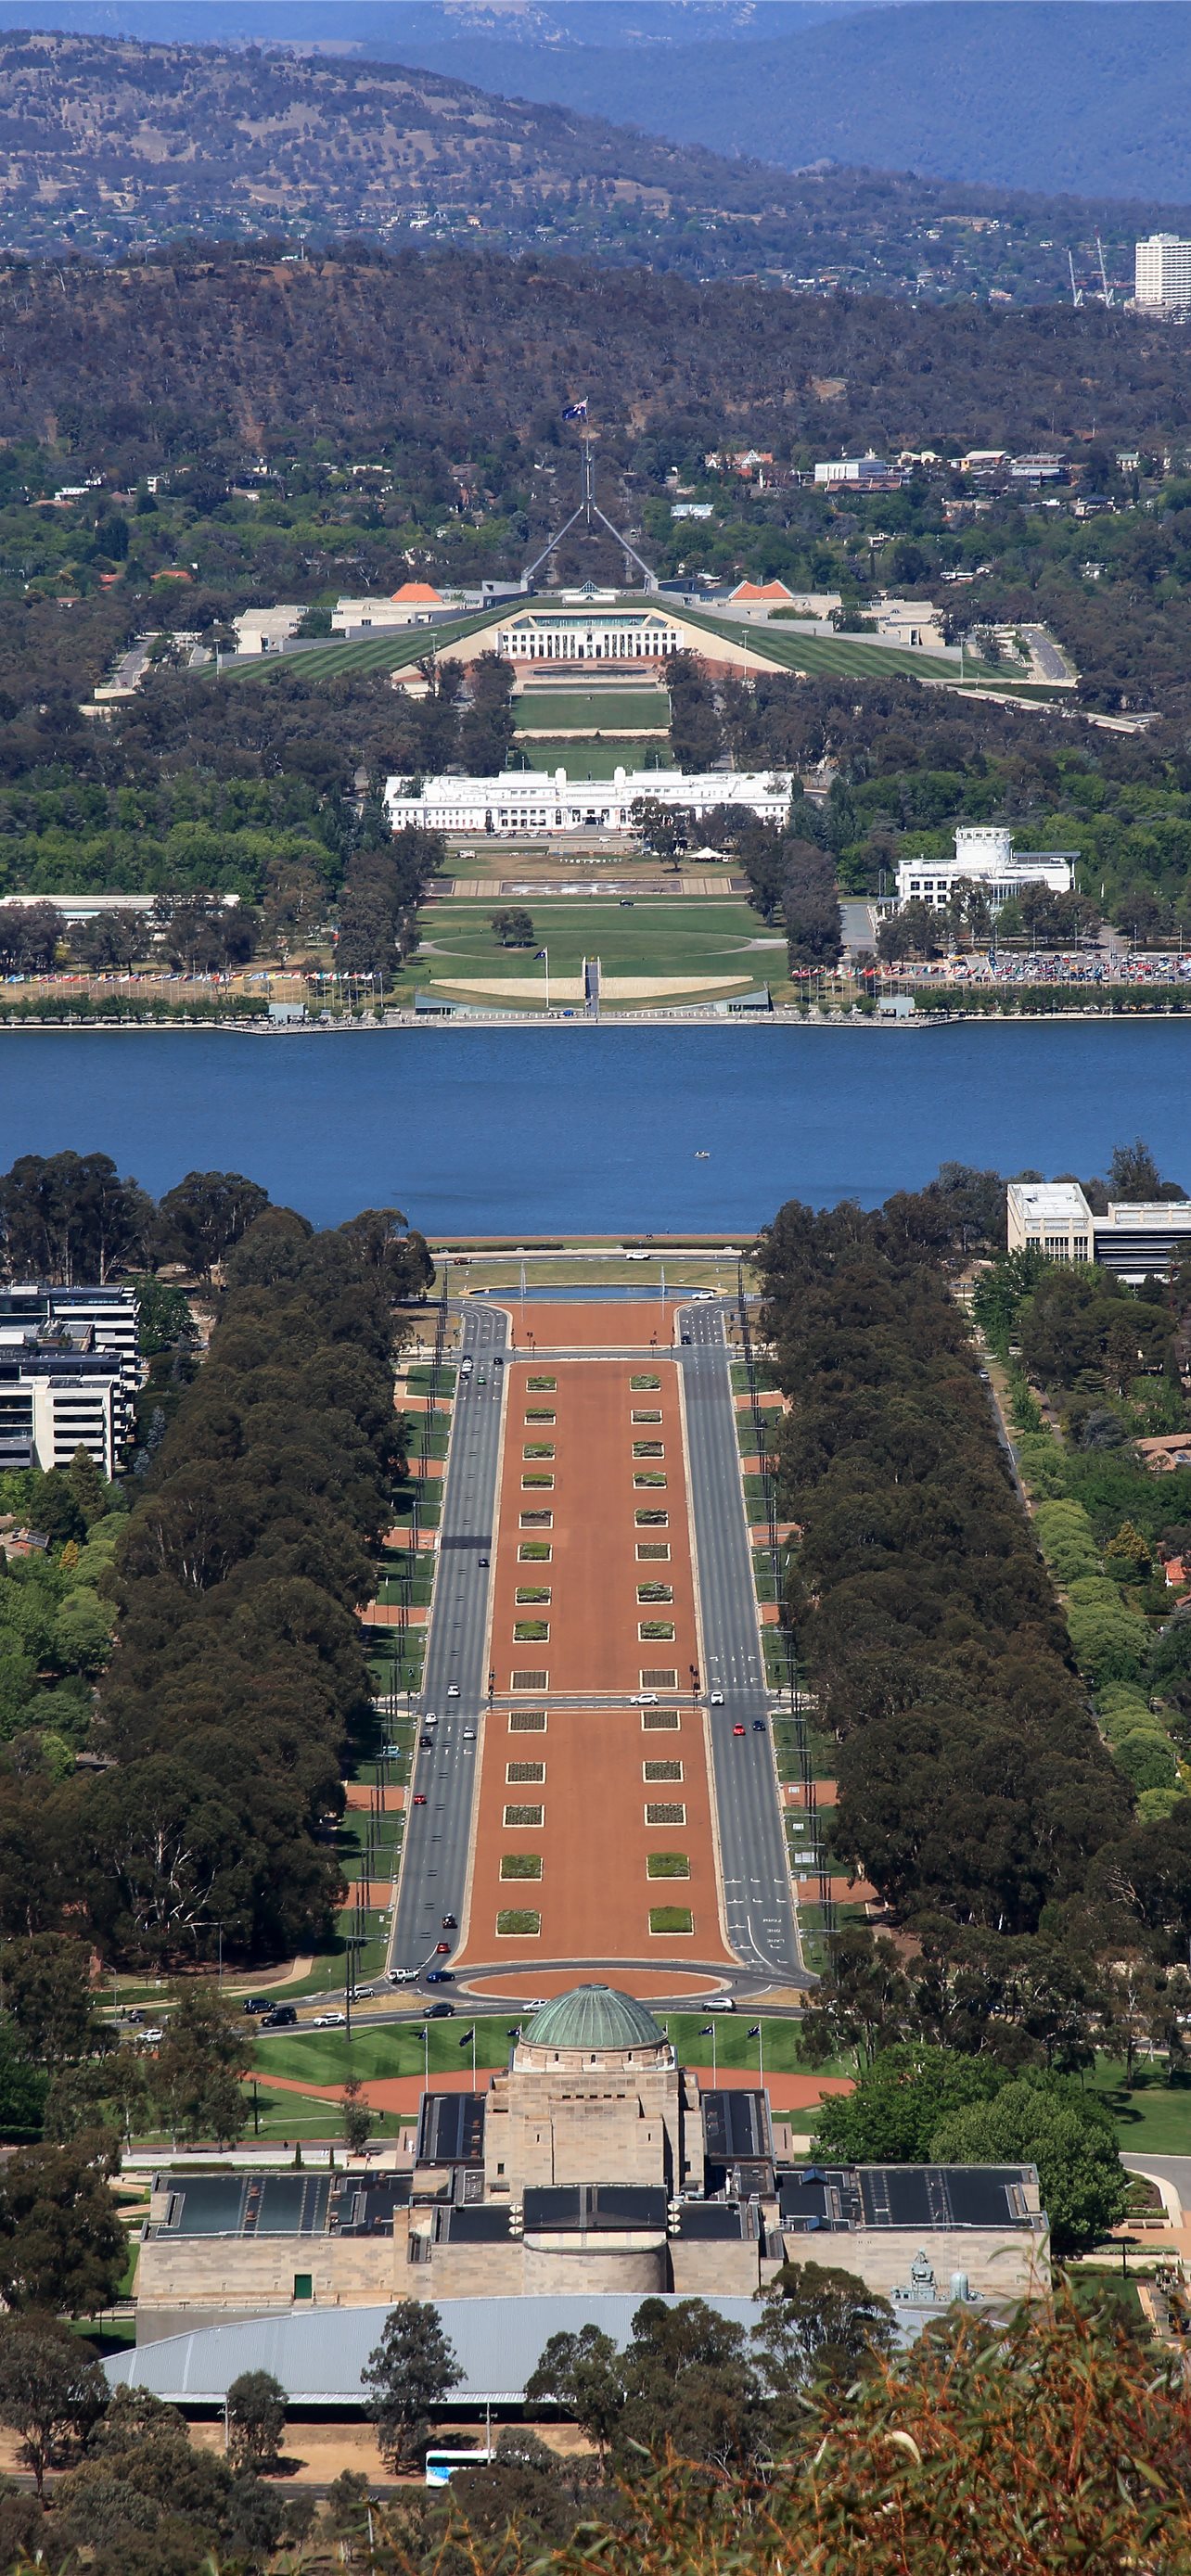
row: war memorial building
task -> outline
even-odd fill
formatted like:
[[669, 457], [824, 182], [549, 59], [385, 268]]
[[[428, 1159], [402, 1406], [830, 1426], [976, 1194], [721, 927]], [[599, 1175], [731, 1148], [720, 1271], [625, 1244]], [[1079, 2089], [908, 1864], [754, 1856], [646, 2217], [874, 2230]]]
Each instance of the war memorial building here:
[[1033, 2167], [826, 2167], [794, 2162], [789, 2134], [762, 2088], [701, 2087], [645, 2005], [604, 1985], [584, 1985], [549, 2002], [525, 2023], [505, 2067], [476, 2092], [426, 2092], [411, 2152], [338, 2171], [165, 2170], [156, 2178], [139, 2257], [138, 2343], [254, 2317], [308, 2316], [313, 2308], [383, 2308], [403, 2299], [467, 2300], [661, 2294], [751, 2297], [787, 2259], [840, 2264], [909, 2309], [964, 2297], [1006, 2308], [1048, 2284], [1048, 2229]]

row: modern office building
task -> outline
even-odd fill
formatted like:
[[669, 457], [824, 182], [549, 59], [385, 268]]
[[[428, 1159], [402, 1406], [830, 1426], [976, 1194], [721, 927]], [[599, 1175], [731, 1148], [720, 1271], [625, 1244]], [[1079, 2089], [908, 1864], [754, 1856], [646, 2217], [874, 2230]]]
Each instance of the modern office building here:
[[140, 1378], [136, 1289], [126, 1285], [68, 1288], [29, 1281], [0, 1288], [0, 1467], [65, 1468], [81, 1445], [110, 1479], [132, 1430], [133, 1407]]
[[1135, 244], [1135, 302], [1140, 305], [1174, 310], [1191, 306], [1191, 241], [1166, 233], [1156, 233]]
[[414, 2154], [402, 2169], [338, 2172], [162, 2171], [154, 2185], [138, 2268], [138, 2342], [237, 2317], [401, 2301], [669, 2295], [750, 2296], [787, 2260], [843, 2263], [899, 2305], [946, 2305], [951, 2297], [1007, 2305], [1048, 2285], [1048, 2229], [1033, 2167], [821, 2168], [797, 2164], [763, 2087], [702, 2089], [645, 2005], [604, 1985], [588, 1985], [554, 1998], [532, 2016], [484, 2091], [425, 2093]]
[[945, 909], [959, 884], [978, 885], [994, 914], [1011, 898], [1026, 902], [1031, 892], [1070, 892], [1077, 852], [1015, 852], [1012, 831], [1004, 826], [960, 825], [954, 833], [954, 858], [940, 863], [921, 858], [901, 861], [896, 872], [896, 899], [899, 906], [911, 900], [922, 901], [935, 909]]
[[1009, 1183], [1007, 1191], [1007, 1240], [1009, 1251], [1033, 1247], [1052, 1259], [1077, 1262], [1093, 1261], [1123, 1277], [1134, 1279], [1167, 1271], [1173, 1261], [1191, 1257], [1191, 1201], [1110, 1203], [1105, 1214], [1094, 1214], [1079, 1183]]

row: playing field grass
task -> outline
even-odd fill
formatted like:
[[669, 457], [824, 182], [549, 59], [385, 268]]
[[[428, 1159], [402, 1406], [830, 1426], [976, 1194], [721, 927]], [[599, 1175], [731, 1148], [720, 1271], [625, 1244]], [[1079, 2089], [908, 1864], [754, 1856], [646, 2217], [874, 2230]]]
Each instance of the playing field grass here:
[[543, 974], [533, 960], [536, 947], [548, 947], [551, 977], [578, 976], [584, 956], [599, 955], [605, 976], [722, 978], [724, 985], [786, 981], [785, 941], [766, 931], [757, 914], [741, 898], [637, 898], [624, 907], [617, 899], [582, 897], [533, 898], [528, 902], [535, 933], [533, 948], [501, 948], [491, 928], [492, 904], [459, 899], [423, 915], [423, 943], [402, 980], [405, 994], [431, 986], [448, 991], [456, 979], [518, 980]]
[[623, 734], [638, 728], [668, 730], [670, 715], [668, 692], [658, 687], [630, 687], [594, 686], [586, 689], [554, 688], [527, 691], [515, 697], [513, 709], [518, 731], [550, 729], [559, 733], [595, 729]]

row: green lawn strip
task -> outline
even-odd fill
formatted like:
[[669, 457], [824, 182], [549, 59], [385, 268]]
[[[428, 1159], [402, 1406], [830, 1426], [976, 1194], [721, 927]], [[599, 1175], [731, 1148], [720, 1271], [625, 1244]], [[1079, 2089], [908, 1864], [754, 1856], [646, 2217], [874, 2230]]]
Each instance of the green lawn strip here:
[[442, 1397], [448, 1399], [453, 1395], [457, 1374], [456, 1368], [452, 1363], [443, 1362], [436, 1372], [430, 1363], [411, 1363], [406, 1375], [405, 1384], [410, 1393], [428, 1393], [436, 1392]]
[[516, 749], [518, 764], [535, 772], [552, 773], [560, 767], [566, 770], [568, 785], [611, 781], [618, 766], [630, 773], [654, 767], [670, 768], [672, 764], [667, 739], [656, 736], [627, 736], [597, 740], [563, 736], [532, 740], [518, 739]]
[[[422, 2074], [425, 2064], [421, 2021], [376, 2027], [360, 2023], [349, 2046], [342, 2031], [282, 2034], [259, 2043], [253, 2064], [263, 2090], [270, 2073], [313, 2085], [338, 2086], [353, 2071], [364, 2081]], [[471, 2064], [471, 2048], [459, 2044], [475, 2022], [477, 2070], [504, 2067], [512, 2044], [509, 2033], [520, 2025], [516, 2008], [466, 2017], [460, 2000], [454, 2021], [428, 2022], [430, 2077]], [[703, 2034], [714, 2017], [717, 2066], [756, 2067], [758, 2041], [749, 2039], [750, 2015], [662, 2012], [655, 2015], [674, 2043], [681, 2063], [710, 2068], [712, 2061], [711, 2038]], [[767, 2071], [853, 2075], [851, 2060], [835, 2058], [813, 2067], [801, 2049], [800, 2025], [792, 2019], [762, 2019], [764, 2061]]]
[[1113, 2114], [1120, 2151], [1133, 2155], [1186, 2155], [1191, 2152], [1191, 2075], [1176, 2076], [1173, 2082], [1160, 2081], [1146, 2072], [1136, 2072], [1132, 2091], [1124, 2090], [1122, 2061], [1099, 2056], [1094, 2073], [1085, 2078], [1087, 2088], [1099, 2094]]
[[584, 956], [598, 955], [606, 977], [713, 977], [721, 983], [761, 983], [784, 962], [783, 946], [754, 948], [751, 942], [769, 937], [758, 915], [739, 897], [638, 897], [622, 906], [618, 898], [535, 896], [525, 902], [534, 926], [534, 944], [518, 950], [501, 946], [491, 928], [492, 902], [463, 899], [421, 915], [422, 945], [402, 974], [402, 992], [472, 980], [528, 981], [545, 989], [544, 971], [533, 955], [536, 947], [548, 947], [551, 980], [578, 977]]

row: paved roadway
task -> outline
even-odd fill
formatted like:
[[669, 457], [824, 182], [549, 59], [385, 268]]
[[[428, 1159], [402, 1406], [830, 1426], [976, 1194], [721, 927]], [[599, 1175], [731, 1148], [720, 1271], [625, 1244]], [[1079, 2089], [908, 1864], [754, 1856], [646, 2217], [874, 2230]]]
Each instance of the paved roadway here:
[[[438, 1712], [432, 1753], [416, 1749], [409, 1796], [424, 1792], [428, 1805], [408, 1808], [397, 1903], [387, 1962], [387, 1971], [416, 1969], [431, 1962], [444, 1914], [453, 1913], [462, 1924], [483, 1710], [487, 1700], [486, 1631], [491, 1573], [478, 1560], [493, 1553], [505, 1370], [494, 1362], [508, 1345], [505, 1313], [476, 1302], [463, 1307], [460, 1359], [471, 1353], [475, 1364], [469, 1378], [459, 1371], [438, 1546], [438, 1563], [421, 1701], [422, 1714]], [[447, 1697], [452, 1680], [460, 1685], [458, 1698]]]
[[[724, 1705], [709, 1710], [728, 1937], [746, 1969], [772, 1973], [786, 1982], [809, 1982], [798, 1941], [770, 1734], [770, 1710], [757, 1616], [749, 1534], [740, 1479], [737, 1421], [721, 1307], [709, 1303], [682, 1309], [681, 1330], [691, 1335], [689, 1348], [681, 1345], [705, 1670], [701, 1677], [704, 1695], [723, 1689]], [[732, 1733], [735, 1723], [746, 1725], [743, 1740]], [[763, 1720], [763, 1733], [754, 1733], [755, 1719]]]

